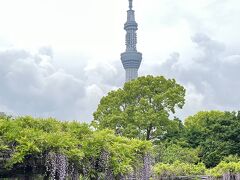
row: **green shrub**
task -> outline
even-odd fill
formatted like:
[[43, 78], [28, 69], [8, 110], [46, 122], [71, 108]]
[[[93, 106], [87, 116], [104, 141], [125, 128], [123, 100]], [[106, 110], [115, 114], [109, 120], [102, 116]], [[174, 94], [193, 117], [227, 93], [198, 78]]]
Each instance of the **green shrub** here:
[[221, 177], [225, 174], [229, 173], [234, 174], [240, 174], [240, 161], [238, 162], [227, 162], [224, 161], [220, 162], [217, 166], [213, 168], [208, 170], [207, 173], [209, 175], [215, 177]]
[[168, 163], [171, 164], [177, 161], [185, 163], [198, 163], [200, 160], [199, 156], [198, 158], [199, 150], [200, 149], [195, 149], [191, 148], [183, 147], [177, 144], [167, 143], [161, 143], [160, 145], [154, 146], [154, 150], [157, 163], [158, 162]]
[[202, 163], [196, 164], [198, 165], [187, 163], [182, 163], [178, 161], [177, 161], [172, 164], [168, 164], [160, 163], [156, 164], [153, 169], [154, 170], [154, 174], [160, 177], [173, 176], [184, 176], [201, 175], [205, 175], [206, 169], [205, 165]]

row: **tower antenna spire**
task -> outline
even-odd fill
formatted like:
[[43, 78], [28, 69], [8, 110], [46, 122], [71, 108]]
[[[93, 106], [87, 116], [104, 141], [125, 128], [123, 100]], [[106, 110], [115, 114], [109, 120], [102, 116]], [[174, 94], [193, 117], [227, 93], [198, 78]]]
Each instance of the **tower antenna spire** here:
[[133, 4], [132, 6], [133, 0], [129, 0], [129, 9], [132, 10], [133, 6]]

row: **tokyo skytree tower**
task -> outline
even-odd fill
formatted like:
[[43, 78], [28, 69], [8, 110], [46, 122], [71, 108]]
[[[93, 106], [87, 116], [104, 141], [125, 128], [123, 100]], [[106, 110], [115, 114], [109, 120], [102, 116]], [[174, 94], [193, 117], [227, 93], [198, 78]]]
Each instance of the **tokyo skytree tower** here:
[[124, 25], [124, 29], [126, 30], [126, 39], [125, 43], [126, 47], [126, 51], [125, 52], [121, 54], [121, 60], [126, 73], [126, 82], [127, 82], [138, 77], [138, 70], [140, 66], [142, 59], [142, 55], [141, 53], [137, 51], [137, 46], [136, 48], [137, 42], [137, 36], [136, 32], [138, 29], [138, 25], [135, 20], [135, 11], [131, 8], [133, 8], [132, 4], [133, 0], [129, 0], [129, 9], [127, 12], [127, 21]]

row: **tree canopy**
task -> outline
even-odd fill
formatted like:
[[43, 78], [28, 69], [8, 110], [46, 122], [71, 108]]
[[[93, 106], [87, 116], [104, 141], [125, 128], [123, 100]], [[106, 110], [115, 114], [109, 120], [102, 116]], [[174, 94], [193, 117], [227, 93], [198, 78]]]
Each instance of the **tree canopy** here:
[[135, 80], [125, 83], [123, 88], [110, 92], [107, 96], [102, 98], [96, 112], [94, 114], [94, 120], [92, 124], [98, 129], [102, 129], [106, 128], [113, 129], [117, 135], [118, 134], [129, 137], [133, 137], [147, 140], [164, 138], [165, 135], [170, 132], [179, 127], [179, 123], [175, 121], [170, 121], [169, 118], [170, 114], [175, 113], [176, 108], [182, 108], [185, 101], [185, 91], [184, 87], [176, 83], [175, 79], [166, 79], [162, 76], [157, 77], [149, 76], [145, 77], [140, 77]]
[[200, 155], [203, 162], [209, 167], [215, 166], [225, 157], [229, 155], [236, 155], [240, 156], [240, 113], [234, 112], [209, 111], [208, 111], [203, 112], [199, 112], [193, 116], [188, 117], [185, 121], [186, 140], [190, 146], [194, 148], [199, 147], [201, 150]]

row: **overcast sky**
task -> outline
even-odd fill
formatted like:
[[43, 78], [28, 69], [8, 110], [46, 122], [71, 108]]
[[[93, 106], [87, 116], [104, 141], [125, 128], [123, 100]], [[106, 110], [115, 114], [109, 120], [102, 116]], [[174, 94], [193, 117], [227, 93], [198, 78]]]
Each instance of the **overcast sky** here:
[[[122, 86], [124, 82], [125, 76], [120, 59], [120, 53], [124, 51], [125, 32], [122, 27], [126, 20], [127, 0], [0, 0], [0, 111], [16, 115], [32, 115], [36, 117], [55, 117], [62, 120], [92, 121], [92, 112], [94, 112], [101, 97], [109, 91]], [[169, 78], [174, 78], [187, 89], [186, 104], [183, 110], [178, 112], [178, 116], [182, 119], [199, 111], [216, 109], [223, 110], [240, 110], [240, 0], [134, 0], [133, 4], [136, 11], [136, 19], [139, 25], [138, 36], [138, 50], [143, 53], [143, 60], [139, 71], [139, 75], [163, 75]]]

